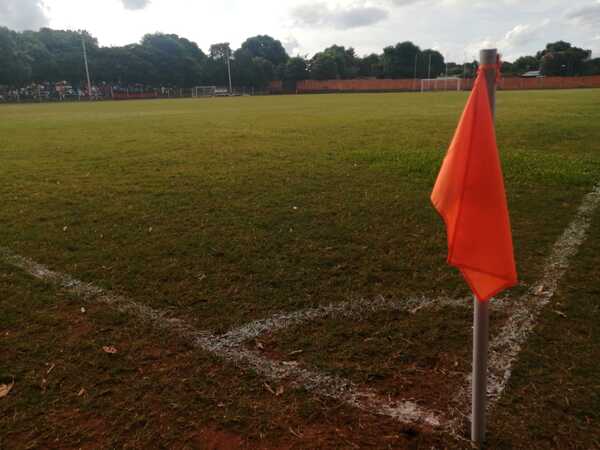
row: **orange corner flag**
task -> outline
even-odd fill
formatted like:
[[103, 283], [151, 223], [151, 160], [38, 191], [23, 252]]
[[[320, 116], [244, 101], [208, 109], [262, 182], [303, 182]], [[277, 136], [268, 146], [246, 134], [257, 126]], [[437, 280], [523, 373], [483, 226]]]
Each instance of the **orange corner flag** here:
[[517, 280], [511, 232], [503, 179], [496, 141], [493, 121], [485, 77], [480, 71], [440, 171], [431, 196], [431, 200], [435, 208], [445, 221], [448, 241], [448, 263], [458, 268], [480, 302], [487, 300], [505, 289], [517, 284]]

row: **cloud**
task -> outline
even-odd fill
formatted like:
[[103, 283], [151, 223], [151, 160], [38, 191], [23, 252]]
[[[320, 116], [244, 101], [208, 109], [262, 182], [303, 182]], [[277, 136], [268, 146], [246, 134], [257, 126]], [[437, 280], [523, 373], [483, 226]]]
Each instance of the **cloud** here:
[[289, 36], [283, 41], [283, 45], [286, 51], [289, 55], [293, 55], [294, 54], [300, 49], [300, 45], [298, 40], [294, 37], [293, 36]]
[[504, 48], [513, 49], [528, 46], [531, 42], [536, 40], [542, 36], [545, 29], [550, 22], [549, 20], [545, 20], [538, 24], [518, 24], [505, 34], [504, 38], [499, 43], [500, 46]]
[[502, 55], [503, 59], [510, 61], [515, 59], [519, 56], [537, 51], [546, 36], [551, 24], [550, 19], [546, 19], [536, 24], [517, 24], [503, 35], [505, 36], [495, 39], [490, 37], [468, 44], [465, 52], [469, 55], [477, 55], [479, 50], [485, 48], [497, 48]]
[[315, 2], [301, 5], [293, 9], [291, 13], [296, 25], [302, 27], [331, 27], [342, 30], [346, 29], [357, 28], [374, 24], [382, 21], [388, 18], [389, 12], [381, 7], [358, 4], [346, 7], [339, 6], [331, 7], [325, 2]]
[[121, 0], [123, 4], [124, 7], [129, 10], [140, 10], [145, 8], [150, 4], [150, 0]]
[[46, 12], [46, 8], [42, 0], [0, 0], [0, 25], [19, 31], [28, 29], [31, 30], [36, 30], [44, 26], [48, 25], [49, 21]]
[[592, 26], [600, 26], [600, 0], [597, 3], [579, 8], [574, 10], [567, 14], [567, 18], [578, 24]]
[[401, 7], [406, 6], [413, 5], [411, 4], [421, 3], [426, 1], [428, 0], [389, 0], [389, 2], [395, 6]]

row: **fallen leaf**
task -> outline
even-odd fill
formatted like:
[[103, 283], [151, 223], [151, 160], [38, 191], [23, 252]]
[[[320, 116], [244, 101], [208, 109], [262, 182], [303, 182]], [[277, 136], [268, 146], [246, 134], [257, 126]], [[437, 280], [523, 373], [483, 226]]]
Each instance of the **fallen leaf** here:
[[9, 384], [0, 384], [0, 398], [6, 397], [12, 389], [14, 385], [14, 381]]
[[289, 426], [289, 431], [295, 436], [299, 438], [303, 438], [303, 434], [292, 429], [294, 428], [290, 427]]
[[82, 389], [78, 392], [78, 396], [81, 396], [85, 394], [86, 392], [85, 388], [80, 388]]
[[118, 352], [118, 350], [113, 346], [103, 346], [102, 348], [105, 353], [114, 354]]
[[543, 285], [539, 285], [536, 289], [534, 293], [536, 295], [542, 295], [544, 292], [544, 287]]

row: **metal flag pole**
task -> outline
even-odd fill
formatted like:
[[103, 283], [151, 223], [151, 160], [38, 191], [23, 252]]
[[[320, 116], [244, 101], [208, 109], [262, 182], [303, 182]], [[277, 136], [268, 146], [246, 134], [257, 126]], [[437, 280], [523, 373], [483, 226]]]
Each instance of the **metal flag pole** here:
[[[487, 372], [489, 329], [489, 301], [481, 301], [474, 295], [473, 355], [472, 388], [472, 407], [471, 440], [480, 447], [485, 439], [486, 423], [485, 419], [487, 394]], [[495, 102], [497, 50], [493, 49], [480, 50], [480, 64], [484, 67], [488, 93], [493, 119], [495, 116]]]

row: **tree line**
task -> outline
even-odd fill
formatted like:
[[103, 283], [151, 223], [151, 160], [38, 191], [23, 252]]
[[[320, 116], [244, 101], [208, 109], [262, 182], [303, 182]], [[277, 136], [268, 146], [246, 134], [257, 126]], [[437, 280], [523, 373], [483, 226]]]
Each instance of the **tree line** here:
[[[191, 41], [175, 34], [154, 33], [145, 35], [139, 43], [114, 47], [101, 47], [96, 39], [85, 31], [68, 31], [43, 28], [38, 31], [16, 32], [0, 26], [0, 85], [18, 87], [37, 82], [55, 82], [65, 80], [78, 87], [83, 79], [82, 40], [86, 44], [91, 74], [95, 81], [125, 85], [140, 84], [157, 86], [190, 87], [201, 85], [228, 85], [227, 59], [230, 63], [233, 85], [262, 88], [273, 80], [292, 82], [307, 79], [398, 78], [435, 78], [442, 75], [471, 77], [475, 72], [477, 63], [461, 64], [446, 61], [441, 53], [432, 49], [422, 49], [408, 41], [384, 48], [381, 54], [375, 53], [360, 57], [353, 48], [336, 45], [327, 48], [311, 57], [289, 56], [281, 42], [267, 35], [260, 35], [249, 38], [236, 50], [232, 50], [229, 43], [218, 43], [211, 45], [208, 54]], [[600, 58], [591, 59], [591, 51], [575, 47], [563, 40], [549, 44], [535, 55], [522, 57], [513, 62], [504, 62], [501, 70], [506, 74], [521, 74], [530, 70], [540, 70], [545, 75], [566, 76], [600, 74]]]

